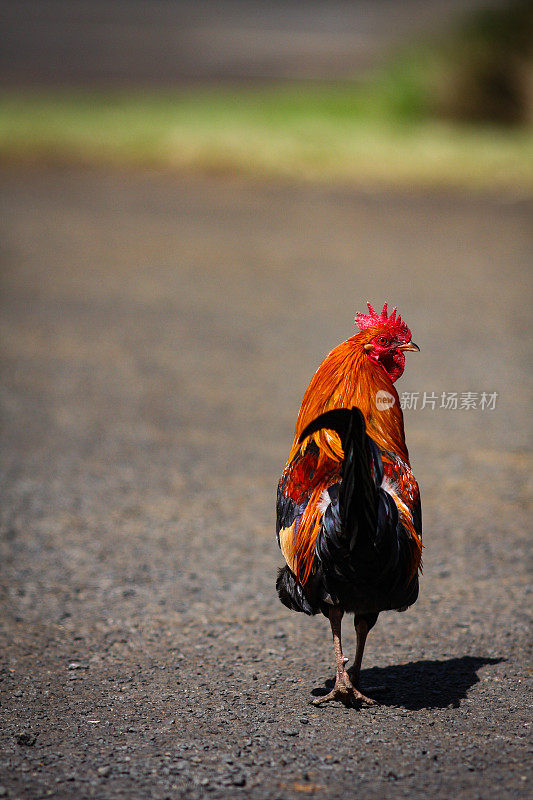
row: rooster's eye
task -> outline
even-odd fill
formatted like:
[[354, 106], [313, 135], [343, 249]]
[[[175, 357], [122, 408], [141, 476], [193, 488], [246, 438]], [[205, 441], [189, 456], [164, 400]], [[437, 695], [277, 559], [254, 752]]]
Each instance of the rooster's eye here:
[[383, 337], [379, 337], [378, 341], [380, 345], [385, 346], [388, 344], [388, 340], [387, 338], [382, 336]]

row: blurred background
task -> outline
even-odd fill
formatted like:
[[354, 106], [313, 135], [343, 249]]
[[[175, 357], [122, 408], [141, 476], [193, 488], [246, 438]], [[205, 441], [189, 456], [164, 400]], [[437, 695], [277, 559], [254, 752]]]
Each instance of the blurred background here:
[[531, 132], [533, 99], [531, 4], [476, 0], [321, 2], [186, 2], [166, 0], [105, 3], [22, 0], [18, 3], [2, 2], [0, 157], [4, 160], [123, 164], [339, 181], [519, 188], [529, 189], [533, 182]]
[[[526, 798], [525, 711], [527, 553], [531, 514], [531, 356], [533, 161], [532, 4], [481, 0], [363, 0], [351, 2], [20, 0], [0, 3], [0, 306], [1, 365], [0, 652], [5, 662], [0, 734], [0, 783], [14, 797], [177, 797], [233, 797], [238, 785], [255, 798], [296, 797], [311, 774], [320, 796], [352, 797], [354, 780], [362, 781], [364, 797], [390, 797], [391, 783], [410, 797]], [[353, 716], [307, 712], [308, 692], [330, 676], [330, 649], [324, 621], [291, 615], [276, 599], [273, 580], [281, 559], [274, 533], [274, 496], [304, 390], [325, 353], [353, 333], [353, 317], [368, 301], [397, 307], [422, 351], [409, 357], [398, 391], [418, 395], [418, 405], [405, 410], [406, 436], [423, 501], [426, 551], [420, 601], [408, 614], [382, 616], [365, 655], [374, 683], [386, 686], [377, 715], [357, 715], [358, 742], [372, 742], [372, 765], [353, 746]], [[442, 406], [442, 393], [459, 395], [458, 409]], [[21, 731], [38, 737], [34, 748], [16, 742]], [[496, 396], [493, 408], [482, 408], [482, 393]], [[476, 398], [474, 406], [460, 407], [463, 392]], [[290, 717], [299, 731], [283, 736]]]

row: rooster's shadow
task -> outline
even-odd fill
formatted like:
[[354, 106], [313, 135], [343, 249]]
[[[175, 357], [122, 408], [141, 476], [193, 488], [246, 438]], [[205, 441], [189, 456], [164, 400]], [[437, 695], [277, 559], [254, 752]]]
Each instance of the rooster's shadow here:
[[[499, 664], [506, 659], [469, 656], [464, 656], [443, 660], [422, 660], [401, 665], [394, 665], [381, 668], [376, 667], [361, 670], [361, 691], [375, 699], [380, 705], [402, 707], [411, 710], [452, 707], [459, 707], [461, 700], [466, 698], [468, 690], [480, 680], [477, 673], [482, 666]], [[311, 693], [316, 697], [326, 694], [333, 687], [333, 681], [327, 680], [324, 688], [314, 689]]]

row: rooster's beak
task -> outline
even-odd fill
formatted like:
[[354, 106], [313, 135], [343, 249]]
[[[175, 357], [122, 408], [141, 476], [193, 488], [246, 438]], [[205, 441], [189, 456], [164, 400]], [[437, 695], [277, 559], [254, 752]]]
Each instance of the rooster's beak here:
[[397, 348], [402, 351], [410, 351], [419, 352], [420, 348], [412, 341], [408, 343], [403, 345], [401, 345]]

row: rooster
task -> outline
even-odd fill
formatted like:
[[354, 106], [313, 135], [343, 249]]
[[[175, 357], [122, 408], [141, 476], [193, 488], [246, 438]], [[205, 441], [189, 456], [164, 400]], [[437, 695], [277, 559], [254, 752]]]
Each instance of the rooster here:
[[[420, 350], [411, 340], [411, 332], [394, 309], [389, 317], [386, 302], [379, 315], [368, 302], [368, 314], [357, 313], [355, 323], [361, 331], [333, 349], [319, 367], [305, 392], [296, 424], [294, 441], [277, 489], [277, 537], [286, 565], [279, 571], [276, 586], [281, 602], [289, 608], [312, 616], [320, 611], [330, 620], [336, 660], [336, 677], [333, 691], [312, 701], [317, 706], [336, 699], [350, 707], [376, 702], [362, 694], [358, 685], [366, 637], [382, 610], [406, 610], [418, 597], [418, 574], [421, 567], [422, 533], [419, 487], [412, 472], [404, 436], [403, 416], [394, 382], [404, 373], [405, 351]], [[345, 612], [353, 613], [357, 641], [354, 665], [347, 671], [341, 643], [341, 622]]]

